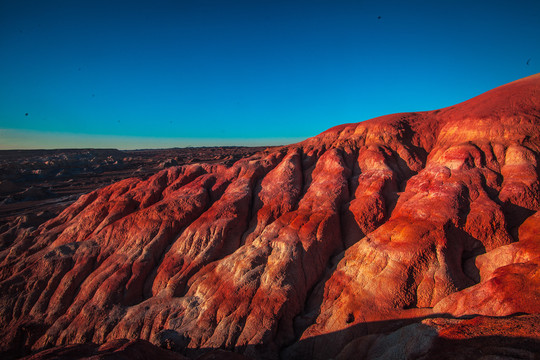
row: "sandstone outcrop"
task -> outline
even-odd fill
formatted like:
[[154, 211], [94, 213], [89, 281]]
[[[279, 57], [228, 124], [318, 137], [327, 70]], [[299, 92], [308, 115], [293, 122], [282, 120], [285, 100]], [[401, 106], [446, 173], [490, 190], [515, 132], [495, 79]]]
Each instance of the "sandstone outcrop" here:
[[124, 340], [115, 340], [99, 346], [95, 344], [81, 344], [55, 347], [24, 358], [26, 360], [64, 359], [113, 360], [125, 360], [129, 359], [136, 360], [156, 359], [169, 360], [185, 360], [189, 359], [175, 352], [159, 348], [144, 340], [134, 340], [130, 341]]
[[[146, 179], [129, 178], [84, 195], [56, 217], [3, 243], [0, 260], [0, 346], [4, 354], [14, 356], [55, 346], [143, 339], [193, 358], [213, 349], [225, 349], [256, 358], [325, 359], [360, 354], [366, 358], [435, 358], [436, 350], [450, 345], [441, 338], [451, 333], [455, 341], [477, 337], [455, 338], [456, 323], [475, 330], [476, 322], [487, 328], [508, 322], [523, 323], [520, 334], [529, 353], [539, 341], [533, 325], [539, 317], [515, 314], [540, 314], [540, 167], [540, 74], [495, 89], [463, 103], [436, 111], [389, 115], [356, 124], [341, 125], [298, 144], [263, 151], [232, 164], [193, 164], [167, 168]], [[492, 332], [489, 336], [505, 336], [504, 331]], [[467, 343], [474, 348], [487, 342]], [[463, 316], [489, 320], [463, 320]]]

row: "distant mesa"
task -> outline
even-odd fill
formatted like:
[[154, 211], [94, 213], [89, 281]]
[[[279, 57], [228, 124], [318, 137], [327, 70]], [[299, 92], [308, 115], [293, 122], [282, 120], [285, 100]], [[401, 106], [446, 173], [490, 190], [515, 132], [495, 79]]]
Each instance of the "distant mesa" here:
[[300, 143], [265, 150], [227, 163], [193, 163], [177, 167], [172, 156], [157, 164], [164, 169], [147, 178], [127, 178], [86, 194], [56, 216], [31, 229], [17, 224], [1, 227], [0, 276], [0, 348], [5, 356], [20, 356], [41, 351], [35, 359], [46, 359], [80, 350], [89, 356], [128, 356], [139, 349], [149, 356], [273, 359], [349, 359], [464, 358], [539, 357], [540, 335], [537, 329], [540, 314], [540, 73], [505, 85], [464, 102], [441, 110], [387, 115], [363, 122], [337, 126]]

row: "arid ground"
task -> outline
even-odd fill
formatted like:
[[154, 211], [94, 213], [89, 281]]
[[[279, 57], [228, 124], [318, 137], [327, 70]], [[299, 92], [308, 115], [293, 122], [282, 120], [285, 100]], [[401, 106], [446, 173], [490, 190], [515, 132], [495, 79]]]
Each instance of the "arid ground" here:
[[540, 75], [534, 75], [492, 90], [460, 104], [433, 111], [389, 115], [354, 124], [343, 124], [297, 144], [270, 148], [200, 148], [139, 151], [97, 150], [1, 151], [0, 263], [0, 352], [4, 358], [58, 359], [79, 358], [106, 359], [144, 358], [187, 359], [538, 359], [540, 350]]

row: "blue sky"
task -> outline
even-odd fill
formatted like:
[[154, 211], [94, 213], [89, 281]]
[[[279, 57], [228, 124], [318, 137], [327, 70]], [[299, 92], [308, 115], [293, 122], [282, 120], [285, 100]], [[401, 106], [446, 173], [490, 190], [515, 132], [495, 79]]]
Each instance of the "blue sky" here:
[[455, 104], [495, 87], [540, 71], [540, 1], [347, 1], [343, 0], [281, 1], [258, 0], [242, 1], [196, 0], [192, 1], [0, 0], [0, 148], [118, 147], [129, 148], [211, 145], [283, 144], [302, 140], [341, 123], [357, 122], [389, 113], [435, 109]]

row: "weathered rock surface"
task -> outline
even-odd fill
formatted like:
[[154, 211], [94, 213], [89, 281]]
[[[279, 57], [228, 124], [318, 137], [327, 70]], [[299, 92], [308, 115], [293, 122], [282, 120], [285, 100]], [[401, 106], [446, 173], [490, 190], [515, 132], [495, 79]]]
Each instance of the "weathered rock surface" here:
[[134, 340], [130, 341], [123, 339], [109, 342], [102, 345], [90, 344], [81, 344], [55, 347], [24, 358], [26, 360], [64, 359], [113, 360], [141, 360], [152, 359], [175, 360], [186, 360], [189, 359], [177, 353], [163, 349], [153, 345], [149, 342], [144, 340]]
[[[195, 164], [168, 168], [145, 180], [129, 178], [83, 196], [54, 219], [5, 240], [0, 255], [0, 323], [0, 349], [9, 356], [61, 345], [91, 343], [102, 344], [120, 339], [140, 339], [194, 357], [213, 349], [226, 349], [257, 358], [296, 358], [307, 359], [348, 358], [353, 352], [367, 358], [435, 358], [434, 351], [449, 345], [440, 341], [457, 317], [481, 315], [491, 317], [482, 327], [496, 326], [506, 320], [526, 323], [519, 336], [537, 345], [539, 336], [531, 325], [538, 317], [517, 318], [516, 313], [540, 314], [540, 167], [540, 74], [500, 87], [463, 103], [436, 111], [388, 115], [361, 123], [341, 125], [300, 143], [262, 152], [228, 166], [221, 164]], [[472, 331], [458, 342], [476, 337]], [[476, 319], [466, 325], [475, 330]], [[507, 336], [504, 330], [492, 336]]]

